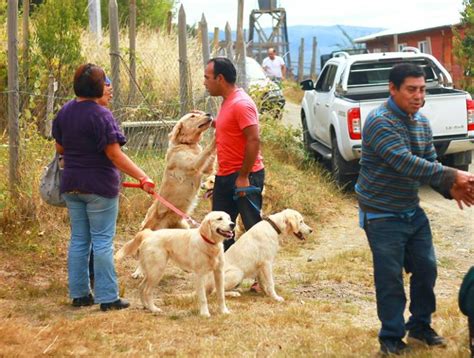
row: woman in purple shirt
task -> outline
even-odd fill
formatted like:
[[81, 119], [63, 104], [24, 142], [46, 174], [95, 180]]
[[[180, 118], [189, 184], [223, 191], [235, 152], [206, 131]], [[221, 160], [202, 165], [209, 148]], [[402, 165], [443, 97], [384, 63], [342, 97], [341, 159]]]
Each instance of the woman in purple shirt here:
[[[140, 181], [142, 189], [148, 192], [154, 189], [154, 183], [119, 147], [127, 142], [111, 112], [99, 104], [104, 92], [105, 74], [101, 67], [91, 64], [84, 64], [77, 69], [74, 76], [74, 91], [77, 97], [64, 105], [58, 113], [53, 123], [53, 136], [56, 141], [56, 149], [64, 158], [64, 168], [61, 184], [61, 192], [66, 202], [71, 224], [71, 235], [68, 256], [68, 267], [69, 289], [73, 306], [80, 307], [99, 303], [102, 311], [127, 308], [130, 303], [118, 297], [118, 286], [113, 257], [113, 239], [115, 235], [118, 206], [118, 196], [120, 184], [120, 171]], [[89, 267], [88, 263], [91, 247], [93, 247], [95, 277], [94, 290], [95, 298], [91, 292], [88, 274]]]

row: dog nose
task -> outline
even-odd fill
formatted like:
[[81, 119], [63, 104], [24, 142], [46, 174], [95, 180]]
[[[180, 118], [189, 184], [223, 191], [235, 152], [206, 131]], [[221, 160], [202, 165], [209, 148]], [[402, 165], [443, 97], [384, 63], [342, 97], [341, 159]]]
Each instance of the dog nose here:
[[204, 114], [209, 118], [212, 119], [212, 115], [213, 114], [209, 113]]
[[235, 223], [231, 222], [230, 224], [230, 228], [233, 230], [235, 227]]

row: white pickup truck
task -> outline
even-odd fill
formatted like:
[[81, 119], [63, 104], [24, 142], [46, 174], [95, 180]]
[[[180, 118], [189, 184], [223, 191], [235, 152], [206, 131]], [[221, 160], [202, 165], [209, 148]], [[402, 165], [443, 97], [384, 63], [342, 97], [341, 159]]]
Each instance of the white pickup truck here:
[[408, 48], [402, 52], [349, 55], [344, 52], [336, 53], [333, 58], [327, 61], [316, 83], [311, 80], [305, 80], [301, 84], [305, 92], [301, 107], [301, 116], [305, 149], [314, 156], [331, 161], [332, 172], [336, 181], [342, 185], [354, 180], [359, 170], [358, 162], [361, 155], [361, 133], [365, 119], [369, 112], [389, 98], [388, 84], [388, 74], [393, 65], [402, 62], [413, 62], [423, 67], [426, 75], [426, 102], [421, 111], [430, 120], [435, 145], [439, 160], [445, 164], [466, 171], [471, 161], [471, 156], [474, 149], [474, 102], [468, 93], [460, 90], [453, 89], [451, 76], [441, 64], [431, 55], [421, 53], [416, 49]]

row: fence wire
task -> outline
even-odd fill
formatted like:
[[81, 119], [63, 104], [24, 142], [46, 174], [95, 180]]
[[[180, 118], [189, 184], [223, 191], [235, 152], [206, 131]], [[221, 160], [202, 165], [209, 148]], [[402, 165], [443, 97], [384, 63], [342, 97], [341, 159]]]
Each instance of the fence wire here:
[[[120, 37], [120, 73], [119, 84], [113, 83], [114, 92], [121, 95], [117, 102], [112, 105], [112, 112], [129, 140], [124, 149], [131, 158], [146, 169], [148, 174], [159, 180], [162, 172], [164, 153], [167, 147], [168, 134], [178, 119], [181, 106], [179, 72], [178, 38], [176, 33], [166, 34], [162, 32], [142, 29], [137, 32], [136, 42], [135, 65], [131, 67], [130, 54], [128, 47], [128, 35], [124, 30]], [[20, 118], [21, 146], [25, 145], [31, 135], [49, 136], [51, 121], [56, 113], [66, 102], [74, 97], [72, 86], [72, 72], [69, 79], [63, 79], [53, 95], [51, 88], [51, 81], [48, 69], [39, 69], [37, 78], [30, 80], [27, 87], [25, 78], [19, 75]], [[187, 50], [188, 56], [186, 63], [189, 75], [188, 92], [185, 108], [207, 110], [212, 107], [214, 113], [216, 105], [211, 106], [203, 84], [203, 65], [201, 43], [194, 37], [188, 36]], [[95, 63], [103, 68], [110, 77], [110, 47], [106, 33], [102, 44], [98, 44], [85, 32], [81, 40], [83, 62]], [[6, 144], [8, 127], [8, 92], [6, 86], [0, 85], [0, 125], [1, 132], [3, 140]], [[38, 133], [31, 133], [31, 127], [37, 128]], [[0, 64], [0, 69], [6, 69], [6, 64]], [[6, 41], [0, 41], [5, 43], [2, 49], [6, 49]]]

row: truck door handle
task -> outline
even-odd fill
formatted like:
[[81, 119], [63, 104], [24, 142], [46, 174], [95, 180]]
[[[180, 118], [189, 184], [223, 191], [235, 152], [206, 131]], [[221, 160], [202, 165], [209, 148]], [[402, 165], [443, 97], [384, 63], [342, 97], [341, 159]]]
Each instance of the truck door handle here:
[[316, 105], [319, 106], [321, 104], [318, 102], [316, 102]]
[[330, 107], [328, 103], [327, 104], [326, 102], [325, 107], [329, 108]]

